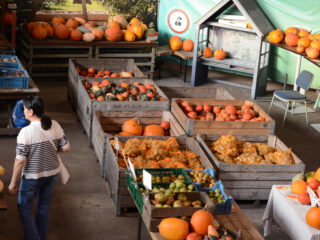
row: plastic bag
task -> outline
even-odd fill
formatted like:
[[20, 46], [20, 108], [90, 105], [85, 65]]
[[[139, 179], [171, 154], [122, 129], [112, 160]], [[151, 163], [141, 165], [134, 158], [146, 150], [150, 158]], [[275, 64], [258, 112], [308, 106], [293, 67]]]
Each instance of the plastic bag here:
[[28, 125], [28, 121], [25, 117], [24, 112], [23, 100], [18, 100], [13, 108], [12, 113], [12, 122], [14, 127], [16, 128], [20, 128], [24, 127]]

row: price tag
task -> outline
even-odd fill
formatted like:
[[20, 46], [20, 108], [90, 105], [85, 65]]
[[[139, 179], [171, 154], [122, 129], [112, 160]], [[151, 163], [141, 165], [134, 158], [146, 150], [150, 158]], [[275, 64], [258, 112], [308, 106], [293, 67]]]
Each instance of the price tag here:
[[146, 189], [152, 190], [152, 175], [148, 172], [144, 170], [143, 171], [143, 185], [144, 185]]
[[119, 142], [117, 137], [113, 138], [115, 139], [115, 147], [118, 152], [120, 149]]
[[135, 169], [130, 159], [130, 158], [127, 159], [129, 167], [129, 168], [132, 174], [132, 177], [133, 175], [135, 182], [137, 178], [136, 176]]

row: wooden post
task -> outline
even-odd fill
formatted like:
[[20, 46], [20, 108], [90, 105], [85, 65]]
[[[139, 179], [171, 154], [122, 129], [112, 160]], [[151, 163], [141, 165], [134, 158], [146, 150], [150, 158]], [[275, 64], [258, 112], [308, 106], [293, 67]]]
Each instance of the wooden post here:
[[88, 18], [86, 6], [86, 0], [82, 0], [82, 4], [83, 16], [86, 21], [88, 21]]

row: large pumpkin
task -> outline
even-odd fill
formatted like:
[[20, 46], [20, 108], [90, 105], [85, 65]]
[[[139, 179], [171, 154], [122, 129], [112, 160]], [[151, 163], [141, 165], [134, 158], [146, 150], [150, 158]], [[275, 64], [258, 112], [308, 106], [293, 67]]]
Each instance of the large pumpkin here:
[[177, 39], [173, 39], [171, 42], [170, 47], [172, 50], [177, 51], [181, 50], [181, 49], [183, 46], [183, 42], [181, 40]]
[[214, 218], [211, 212], [208, 211], [204, 209], [200, 210], [199, 210], [194, 213], [191, 218], [190, 221], [191, 226], [194, 231], [195, 232], [201, 235], [205, 235], [207, 234], [207, 230], [209, 225], [214, 225]]
[[314, 228], [319, 229], [320, 231], [320, 208], [316, 207], [311, 207], [306, 214], [306, 216], [305, 216], [307, 224]]
[[75, 29], [79, 26], [79, 22], [74, 19], [75, 18], [71, 18], [67, 20], [66, 25], [67, 26], [72, 28]]
[[144, 35], [144, 31], [143, 27], [139, 24], [135, 24], [137, 25], [133, 25], [131, 26], [129, 31], [131, 31], [135, 36], [137, 40], [138, 40], [142, 39]]
[[126, 132], [134, 134], [136, 136], [141, 136], [143, 131], [143, 128], [136, 119], [133, 119], [129, 120], [123, 123], [122, 128], [122, 132]]
[[59, 39], [67, 39], [69, 37], [70, 33], [69, 29], [66, 25], [60, 24], [56, 26], [55, 29], [55, 36]]
[[78, 41], [82, 39], [83, 35], [79, 30], [76, 29], [74, 30], [70, 33], [70, 38], [73, 40]]
[[299, 38], [299, 37], [296, 33], [290, 32], [288, 33], [286, 33], [285, 39], [285, 43], [289, 46], [293, 47], [297, 46]]
[[188, 235], [189, 229], [189, 225], [187, 221], [177, 218], [164, 218], [160, 223], [158, 227], [159, 228], [159, 232], [161, 236], [168, 240], [185, 240], [187, 235]]
[[105, 36], [106, 40], [113, 42], [118, 41], [120, 41], [122, 39], [123, 33], [121, 29], [119, 28], [121, 27], [108, 27], [105, 31]]
[[164, 136], [165, 134], [164, 130], [161, 126], [157, 125], [148, 125], [144, 127], [143, 136]]
[[32, 34], [33, 38], [37, 40], [41, 40], [46, 39], [47, 35], [47, 31], [45, 27], [39, 25], [37, 26], [36, 26], [33, 30]]
[[283, 41], [285, 36], [284, 32], [280, 29], [276, 29], [276, 30], [271, 31], [268, 36], [268, 38], [269, 42], [278, 44], [279, 43]]
[[63, 17], [53, 17], [52, 21], [52, 25], [54, 26], [59, 23], [61, 24], [65, 24], [65, 21]]
[[120, 15], [116, 15], [118, 16], [110, 16], [108, 20], [108, 22], [109, 22], [113, 21], [118, 23], [122, 29], [126, 29], [126, 28], [128, 24], [128, 23], [125, 17]]
[[223, 49], [218, 49], [214, 51], [214, 58], [216, 58], [218, 60], [224, 60], [222, 59], [226, 58], [227, 54]]
[[183, 41], [183, 50], [188, 51], [193, 51], [194, 45], [193, 41], [190, 39], [185, 39], [187, 40]]
[[203, 51], [203, 55], [205, 58], [209, 58], [212, 57], [212, 50], [210, 48], [206, 47], [205, 47]]

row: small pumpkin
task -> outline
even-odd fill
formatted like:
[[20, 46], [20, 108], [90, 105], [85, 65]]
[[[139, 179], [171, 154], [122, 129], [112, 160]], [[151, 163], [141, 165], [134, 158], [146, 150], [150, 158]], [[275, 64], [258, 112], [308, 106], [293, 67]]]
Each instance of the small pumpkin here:
[[136, 136], [141, 136], [143, 131], [143, 128], [140, 124], [136, 119], [132, 119], [124, 122], [122, 126], [122, 132], [127, 132], [131, 133]]
[[104, 36], [104, 31], [100, 28], [90, 28], [89, 31], [90, 29], [91, 33], [95, 35], [95, 40], [102, 40]]
[[84, 33], [82, 38], [83, 40], [83, 41], [87, 42], [91, 42], [95, 40], [95, 35], [92, 33]]
[[123, 33], [121, 29], [119, 28], [121, 27], [108, 27], [105, 32], [105, 36], [106, 40], [113, 42], [120, 41], [122, 39]]
[[55, 30], [55, 36], [59, 39], [67, 39], [69, 37], [70, 33], [69, 29], [66, 25], [60, 24], [56, 26], [54, 30]]
[[160, 125], [163, 129], [168, 130], [170, 129], [170, 122], [166, 121], [162, 121]]
[[206, 47], [205, 47], [203, 51], [203, 55], [205, 58], [209, 58], [212, 57], [212, 50], [210, 48]]
[[303, 46], [305, 48], [309, 47], [311, 42], [311, 40], [307, 37], [303, 37], [299, 39], [297, 43], [297, 46]]
[[304, 181], [302, 180], [298, 180], [294, 182], [293, 182], [291, 186], [291, 191], [296, 194], [302, 194], [307, 192], [307, 188], [308, 184]]
[[60, 24], [65, 24], [65, 19], [62, 17], [53, 17], [52, 20], [52, 24], [53, 26], [59, 23]]
[[66, 25], [67, 26], [72, 28], [75, 29], [79, 26], [79, 22], [74, 19], [75, 18], [71, 18], [67, 20]]
[[169, 45], [171, 45], [173, 40], [178, 40], [182, 41], [182, 40], [179, 36], [175, 35], [171, 37], [169, 41]]
[[319, 229], [320, 231], [320, 208], [316, 207], [311, 207], [307, 212], [305, 217], [306, 219], [307, 224], [314, 228]]
[[181, 40], [177, 39], [173, 39], [171, 42], [170, 47], [172, 50], [177, 51], [181, 50], [181, 49], [183, 46], [183, 42]]
[[159, 228], [159, 232], [161, 236], [168, 240], [185, 240], [189, 232], [189, 225], [187, 221], [177, 218], [166, 218], [162, 219], [158, 227]]
[[38, 40], [42, 40], [46, 39], [47, 35], [47, 31], [46, 28], [43, 27], [39, 25], [40, 26], [36, 26], [33, 30], [32, 35], [34, 39]]
[[319, 49], [315, 48], [312, 48], [310, 47], [305, 50], [305, 51], [308, 57], [312, 59], [315, 59], [319, 57], [320, 53]]
[[293, 47], [297, 46], [299, 38], [299, 37], [296, 33], [290, 32], [286, 34], [285, 39], [285, 43], [289, 46]]
[[190, 220], [190, 224], [195, 232], [203, 236], [207, 234], [208, 226], [210, 225], [214, 225], [214, 218], [211, 212], [207, 211], [205, 207], [204, 209], [196, 211], [192, 216]]
[[183, 41], [183, 50], [186, 51], [193, 51], [194, 45], [193, 41], [191, 39], [187, 39]]
[[165, 133], [163, 128], [158, 125], [148, 125], [144, 127], [143, 136], [165, 136]]
[[135, 36], [137, 40], [141, 40], [143, 38], [144, 34], [144, 30], [142, 26], [138, 24], [136, 25], [132, 25], [129, 31], [131, 31]]
[[131, 31], [126, 30], [124, 32], [124, 40], [130, 42], [136, 41], [135, 40], [136, 37], [135, 36]]
[[284, 32], [280, 29], [277, 29], [272, 31], [268, 34], [268, 38], [269, 42], [277, 44], [283, 41], [285, 37], [285, 36]]
[[285, 32], [286, 34], [291, 33], [298, 34], [300, 32], [299, 28], [295, 27], [290, 27], [286, 29]]
[[301, 53], [305, 52], [305, 47], [301, 46], [297, 46], [296, 48], [296, 52]]
[[83, 35], [79, 30], [76, 29], [74, 30], [70, 33], [70, 38], [73, 40], [78, 41], [82, 39]]
[[318, 39], [314, 40], [310, 43], [310, 47], [312, 48], [316, 48], [316, 49], [320, 50], [320, 40], [316, 40]]
[[134, 17], [130, 20], [129, 24], [133, 25], [137, 25], [141, 23], [141, 22], [138, 18]]
[[226, 58], [227, 54], [223, 49], [218, 49], [214, 51], [214, 58], [218, 60], [222, 60]]
[[303, 37], [307, 37], [310, 33], [308, 30], [301, 28], [299, 30], [298, 36], [302, 38]]
[[47, 31], [47, 37], [53, 37], [54, 35], [54, 31], [53, 27], [49, 24], [47, 24], [43, 26]]

